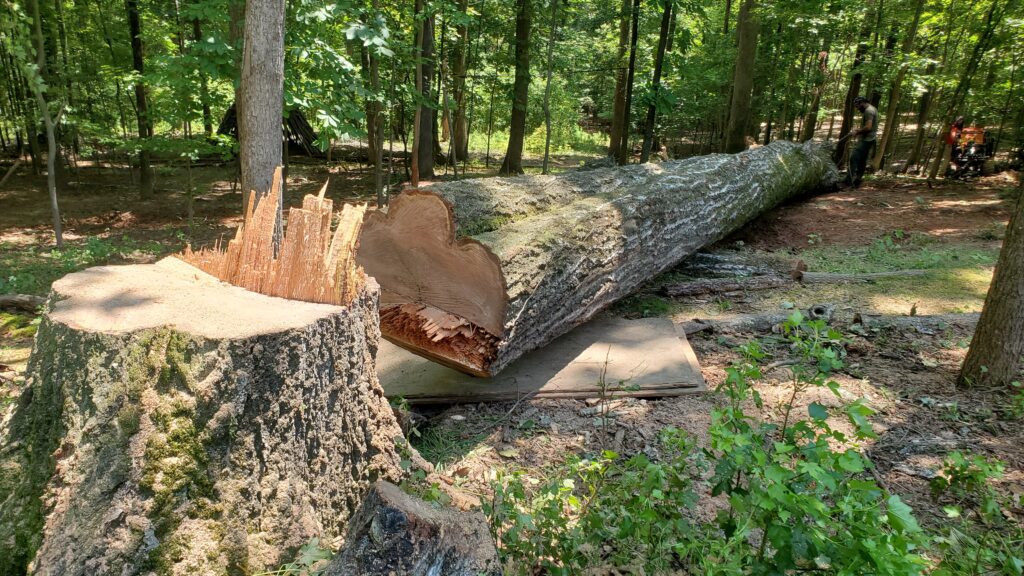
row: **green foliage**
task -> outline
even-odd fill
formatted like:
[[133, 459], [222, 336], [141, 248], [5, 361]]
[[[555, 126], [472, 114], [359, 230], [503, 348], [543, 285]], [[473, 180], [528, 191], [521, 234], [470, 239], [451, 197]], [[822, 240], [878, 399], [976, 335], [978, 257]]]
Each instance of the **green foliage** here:
[[938, 576], [994, 574], [1020, 576], [1024, 571], [1024, 526], [1014, 520], [1011, 511], [1014, 505], [994, 487], [994, 482], [1002, 478], [1005, 468], [1002, 462], [982, 456], [953, 452], [946, 458], [941, 473], [931, 481], [932, 492], [937, 501], [945, 504], [944, 509], [952, 526], [942, 535], [935, 538], [935, 546], [942, 554], [942, 561], [933, 573]]
[[[842, 337], [819, 321], [808, 322], [796, 311], [783, 326], [783, 334], [797, 360], [781, 425], [760, 420], [746, 411], [764, 404], [752, 384], [763, 376], [758, 365], [767, 355], [756, 342], [742, 348], [745, 360], [729, 368], [720, 389], [728, 403], [713, 412], [709, 447], [697, 453], [683, 434], [671, 429], [663, 431], [657, 459], [641, 453], [626, 460], [611, 452], [571, 461], [563, 472], [543, 481], [520, 473], [500, 478], [487, 511], [503, 557], [519, 573], [569, 574], [602, 567], [641, 568], [653, 574], [676, 568], [703, 574], [779, 574], [805, 570], [827, 574], [918, 574], [927, 566], [919, 550], [927, 540], [908, 505], [879, 486], [869, 474], [873, 464], [856, 448], [875, 435], [867, 418], [873, 411], [860, 399], [835, 408], [818, 403], [809, 404], [805, 417], [795, 407], [802, 391], [825, 388], [839, 398], [839, 386], [829, 375], [842, 366]], [[723, 505], [713, 522], [697, 522], [691, 511], [704, 462], [714, 462], [714, 472], [709, 481], [711, 494], [722, 498]], [[841, 415], [849, 421], [853, 433], [845, 434], [829, 424], [830, 417]]]
[[294, 561], [283, 565], [277, 570], [255, 573], [254, 576], [317, 576], [323, 572], [333, 557], [331, 550], [322, 546], [318, 538], [313, 538], [298, 550]]
[[9, 244], [0, 244], [0, 293], [23, 293], [45, 295], [53, 281], [69, 273], [92, 266], [108, 263], [116, 259], [129, 256], [138, 251], [151, 254], [162, 253], [169, 248], [153, 243], [141, 243], [126, 237], [116, 240], [90, 236], [84, 243], [76, 244], [67, 243], [63, 250], [39, 250], [34, 247], [25, 248]]
[[533, 574], [539, 569], [548, 574], [576, 574], [588, 568], [608, 565], [641, 567], [649, 573], [661, 573], [672, 565], [694, 531], [690, 521], [680, 514], [692, 506], [696, 498], [691, 486], [695, 475], [692, 444], [685, 434], [675, 429], [665, 429], [660, 438], [661, 460], [655, 462], [642, 453], [625, 460], [608, 449], [594, 458], [570, 460], [562, 477], [542, 481], [521, 473], [500, 477], [495, 487], [494, 500], [484, 506], [504, 559], [516, 567], [518, 574]]

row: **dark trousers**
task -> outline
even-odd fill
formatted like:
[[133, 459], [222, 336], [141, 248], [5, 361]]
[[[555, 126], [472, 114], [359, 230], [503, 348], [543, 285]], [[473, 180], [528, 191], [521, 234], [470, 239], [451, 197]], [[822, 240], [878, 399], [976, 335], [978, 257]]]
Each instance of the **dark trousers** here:
[[849, 167], [846, 179], [848, 185], [859, 186], [861, 182], [866, 169], [867, 163], [873, 152], [876, 141], [868, 141], [860, 140], [856, 144], [851, 154]]

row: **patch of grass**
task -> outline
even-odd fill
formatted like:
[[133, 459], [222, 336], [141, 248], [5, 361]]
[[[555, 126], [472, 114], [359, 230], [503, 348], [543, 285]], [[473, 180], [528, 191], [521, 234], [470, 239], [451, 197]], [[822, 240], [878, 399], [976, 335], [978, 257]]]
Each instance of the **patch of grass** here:
[[806, 262], [810, 270], [839, 273], [866, 273], [913, 269], [949, 269], [971, 267], [989, 267], [994, 265], [998, 257], [999, 247], [991, 247], [957, 244], [944, 244], [929, 236], [920, 234], [907, 235], [898, 230], [875, 240], [868, 246], [814, 246], [801, 252], [799, 257]]
[[7, 243], [0, 244], [0, 293], [18, 293], [42, 295], [48, 292], [52, 283], [64, 275], [89, 267], [109, 263], [139, 252], [147, 254], [160, 254], [167, 250], [156, 242], [138, 242], [127, 237], [113, 239], [90, 237], [83, 242], [67, 243], [62, 250], [41, 249], [36, 246], [20, 246]]
[[467, 454], [486, 437], [486, 432], [474, 435], [468, 434], [458, 426], [453, 426], [446, 420], [441, 422], [428, 425], [420, 429], [419, 434], [412, 437], [409, 442], [425, 459], [434, 464], [443, 466], [458, 460]]
[[35, 334], [37, 328], [38, 322], [35, 316], [17, 313], [11, 313], [0, 310], [0, 339], [10, 339], [19, 340], [32, 338]]
[[620, 314], [630, 318], [641, 318], [666, 316], [671, 314], [674, 307], [672, 302], [665, 298], [651, 294], [645, 294], [641, 293], [624, 299], [620, 301], [613, 306], [613, 310], [616, 314]]

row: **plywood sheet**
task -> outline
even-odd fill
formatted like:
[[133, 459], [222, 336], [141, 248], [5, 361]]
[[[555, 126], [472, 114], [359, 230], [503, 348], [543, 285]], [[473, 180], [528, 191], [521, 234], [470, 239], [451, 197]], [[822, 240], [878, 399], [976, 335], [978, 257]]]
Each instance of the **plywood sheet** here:
[[402, 397], [411, 403], [451, 403], [514, 400], [530, 395], [552, 398], [587, 398], [601, 395], [603, 381], [609, 396], [664, 397], [699, 392], [706, 389], [697, 359], [684, 334], [667, 318], [631, 320], [602, 315], [566, 334], [542, 349], [528, 353], [493, 378], [472, 377], [417, 356], [385, 340], [378, 351], [377, 366], [380, 380], [388, 398]]

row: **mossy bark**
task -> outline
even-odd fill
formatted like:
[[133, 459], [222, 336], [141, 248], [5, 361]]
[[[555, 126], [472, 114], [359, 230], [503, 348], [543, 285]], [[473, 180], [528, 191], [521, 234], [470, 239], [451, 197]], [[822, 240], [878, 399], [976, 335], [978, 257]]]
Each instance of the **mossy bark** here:
[[160, 327], [115, 334], [84, 330], [44, 315], [27, 372], [27, 385], [13, 416], [0, 435], [0, 574], [247, 574], [276, 567], [313, 536], [327, 542], [344, 534], [347, 521], [375, 480], [401, 478], [399, 445], [402, 436], [379, 385], [372, 364], [379, 338], [376, 288], [366, 288], [355, 302], [304, 327], [241, 338], [210, 339]]

